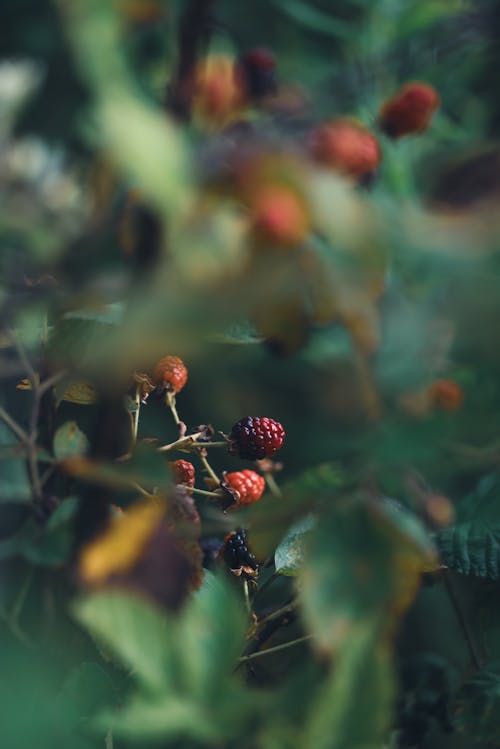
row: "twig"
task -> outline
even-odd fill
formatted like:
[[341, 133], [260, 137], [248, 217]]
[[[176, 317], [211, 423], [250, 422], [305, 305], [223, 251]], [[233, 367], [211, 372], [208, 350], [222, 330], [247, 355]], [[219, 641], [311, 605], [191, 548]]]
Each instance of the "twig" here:
[[273, 474], [269, 472], [264, 472], [264, 477], [271, 494], [277, 498], [282, 498], [282, 494], [281, 490], [276, 481]]
[[132, 440], [134, 446], [137, 441], [139, 418], [140, 414], [141, 400], [141, 388], [139, 384], [136, 387], [134, 403], [135, 407], [135, 411], [132, 416]]
[[176, 425], [179, 426], [181, 423], [176, 407], [176, 400], [175, 396], [172, 392], [168, 391], [166, 393], [165, 400], [166, 404], [169, 408], [171, 412], [174, 419]]
[[259, 628], [263, 625], [275, 620], [288, 613], [292, 612], [296, 607], [298, 603], [297, 598], [288, 604], [280, 608], [268, 615], [258, 620], [257, 625]]
[[238, 660], [239, 663], [244, 663], [269, 654], [284, 650], [307, 641], [313, 638], [313, 634], [310, 634], [281, 644], [273, 647], [250, 654], [246, 656], [241, 656]]
[[26, 445], [30, 445], [30, 437], [14, 419], [6, 412], [4, 408], [0, 406], [0, 417], [7, 425], [16, 436]]
[[444, 583], [461, 628], [468, 647], [471, 659], [476, 669], [481, 669], [483, 665], [483, 659], [478, 646], [475, 641], [474, 635], [465, 615], [459, 596], [449, 572], [450, 571], [444, 571]]

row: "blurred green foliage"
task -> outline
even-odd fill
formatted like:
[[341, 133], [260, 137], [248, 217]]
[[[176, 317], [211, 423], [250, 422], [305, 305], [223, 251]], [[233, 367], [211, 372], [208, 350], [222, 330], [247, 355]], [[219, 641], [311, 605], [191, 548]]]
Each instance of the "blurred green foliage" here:
[[[3, 0], [0, 7], [0, 640], [5, 661], [0, 676], [0, 747], [129, 748], [150, 746], [285, 749], [438, 749], [494, 746], [499, 734], [493, 718], [499, 698], [497, 597], [499, 572], [498, 411], [500, 406], [499, 281], [500, 112], [497, 93], [499, 6], [498, 0], [339, 0], [254, 0], [250, 4], [225, 0]], [[166, 353], [181, 356], [189, 369], [188, 385], [176, 396], [176, 409], [190, 434], [212, 424], [211, 442], [223, 442], [234, 423], [247, 414], [267, 415], [283, 423], [287, 440], [274, 461], [252, 466], [266, 475], [268, 489], [258, 505], [222, 511], [215, 500], [228, 498], [208, 481], [197, 443], [186, 441], [162, 453], [156, 449], [179, 440], [179, 428], [150, 377], [155, 362]], [[263, 46], [278, 60], [274, 95], [247, 103], [222, 122], [205, 122], [195, 106], [197, 65], [207, 55], [235, 56]], [[337, 116], [355, 117], [378, 134], [383, 159], [370, 184], [357, 184], [307, 160], [308, 137], [316, 124]], [[292, 187], [305, 201], [310, 230], [299, 247], [279, 248], [252, 235], [252, 199], [273, 179]], [[377, 131], [379, 108], [405, 81], [418, 79], [436, 87], [442, 104], [426, 132], [394, 141]], [[231, 573], [217, 549], [236, 528], [245, 528], [260, 565], [259, 576]], [[153, 529], [140, 525], [126, 538], [115, 529], [138, 500], [165, 513]], [[198, 494], [175, 492], [167, 463], [171, 456], [196, 462]], [[91, 549], [105, 580], [95, 591], [79, 565], [82, 548]], [[242, 469], [242, 461], [227, 451], [207, 448], [215, 474]], [[432, 388], [452, 381], [464, 400], [449, 403]]]

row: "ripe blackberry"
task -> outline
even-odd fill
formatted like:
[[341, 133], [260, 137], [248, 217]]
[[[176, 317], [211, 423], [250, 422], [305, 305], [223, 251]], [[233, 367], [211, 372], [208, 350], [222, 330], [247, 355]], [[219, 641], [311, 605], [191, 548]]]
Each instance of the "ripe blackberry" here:
[[244, 470], [226, 474], [224, 482], [230, 489], [235, 501], [231, 506], [236, 507], [243, 505], [249, 505], [258, 501], [261, 497], [265, 488], [265, 482], [264, 478], [254, 471], [246, 469]]
[[248, 550], [246, 530], [240, 528], [226, 536], [224, 540], [224, 544], [220, 552], [220, 555], [233, 574], [239, 576], [243, 574], [250, 576], [254, 576], [259, 568], [254, 555]]
[[231, 445], [229, 450], [244, 459], [255, 460], [270, 457], [281, 448], [285, 437], [285, 431], [280, 423], [268, 417], [256, 417], [246, 416], [233, 426], [229, 437]]
[[159, 360], [154, 369], [153, 379], [157, 387], [163, 387], [176, 395], [185, 385], [188, 378], [188, 371], [184, 363], [179, 357], [168, 355]]
[[190, 488], [193, 488], [195, 484], [195, 468], [191, 462], [181, 459], [174, 461], [168, 463], [172, 474], [173, 479], [176, 484], [182, 484]]

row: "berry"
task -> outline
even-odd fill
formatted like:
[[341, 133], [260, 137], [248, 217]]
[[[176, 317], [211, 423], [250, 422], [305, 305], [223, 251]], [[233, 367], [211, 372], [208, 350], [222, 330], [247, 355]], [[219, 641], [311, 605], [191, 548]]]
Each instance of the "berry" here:
[[231, 444], [230, 450], [245, 459], [254, 460], [270, 457], [281, 448], [285, 437], [285, 432], [281, 424], [268, 417], [255, 417], [247, 416], [234, 425], [229, 436]]
[[153, 380], [157, 386], [162, 386], [176, 395], [185, 386], [188, 376], [188, 371], [182, 360], [178, 357], [168, 355], [159, 360], [154, 369]]
[[309, 214], [304, 200], [296, 191], [284, 185], [276, 184], [271, 184], [259, 190], [254, 199], [251, 211], [253, 228], [257, 237], [264, 241], [280, 246], [292, 246], [303, 242], [309, 231]]
[[379, 116], [380, 127], [389, 136], [395, 138], [411, 134], [423, 132], [429, 125], [433, 115], [439, 106], [441, 100], [436, 90], [428, 84], [420, 82], [412, 82], [405, 85], [390, 99], [382, 105]]
[[181, 459], [174, 461], [168, 463], [175, 483], [177, 484], [181, 484], [190, 488], [193, 488], [195, 484], [195, 468], [191, 462]]
[[241, 88], [249, 99], [259, 99], [267, 95], [275, 93], [276, 89], [276, 80], [275, 76], [276, 68], [276, 61], [274, 56], [269, 50], [262, 48], [256, 48], [245, 53], [236, 64], [235, 69], [235, 79]]
[[193, 108], [196, 115], [207, 125], [223, 126], [238, 112], [244, 101], [241, 85], [234, 75], [234, 59], [226, 55], [211, 55], [199, 64], [195, 74], [193, 97]]
[[318, 163], [334, 169], [344, 175], [361, 178], [373, 173], [380, 163], [381, 155], [379, 143], [373, 134], [361, 125], [356, 122], [345, 119], [337, 119], [319, 126], [310, 134], [308, 144], [311, 155]]
[[248, 550], [246, 530], [242, 529], [238, 529], [224, 538], [224, 544], [220, 552], [220, 555], [229, 568], [235, 575], [239, 576], [244, 573], [249, 576], [253, 576], [259, 568], [254, 555]]
[[454, 380], [438, 380], [431, 384], [428, 391], [431, 402], [436, 407], [451, 412], [457, 411], [463, 403], [464, 396], [462, 388]]
[[264, 478], [254, 471], [246, 469], [241, 471], [226, 474], [224, 482], [234, 494], [235, 502], [232, 507], [252, 504], [258, 501], [261, 497], [265, 488], [265, 482]]

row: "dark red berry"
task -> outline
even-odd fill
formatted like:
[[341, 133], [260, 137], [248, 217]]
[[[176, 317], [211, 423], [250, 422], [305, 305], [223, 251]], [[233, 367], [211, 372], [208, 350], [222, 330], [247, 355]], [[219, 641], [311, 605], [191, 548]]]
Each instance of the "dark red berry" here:
[[242, 458], [254, 460], [270, 457], [281, 448], [285, 437], [285, 431], [280, 423], [268, 417], [255, 417], [247, 416], [234, 425], [229, 436], [231, 444], [230, 450]]
[[241, 471], [226, 474], [224, 481], [232, 491], [236, 501], [230, 506], [234, 508], [243, 505], [249, 505], [254, 503], [260, 499], [265, 489], [265, 482], [264, 478], [254, 471], [246, 469]]
[[195, 484], [195, 468], [191, 462], [181, 459], [174, 461], [168, 463], [172, 474], [173, 479], [176, 484], [181, 484], [190, 488], [193, 488]]
[[153, 375], [153, 380], [157, 386], [162, 386], [175, 394], [179, 392], [186, 384], [188, 377], [188, 371], [184, 363], [179, 357], [170, 355], [159, 360], [155, 367]]
[[260, 99], [260, 98], [276, 92], [276, 60], [272, 52], [263, 48], [256, 48], [245, 53], [239, 60], [235, 68], [235, 79], [244, 91], [249, 99]]

